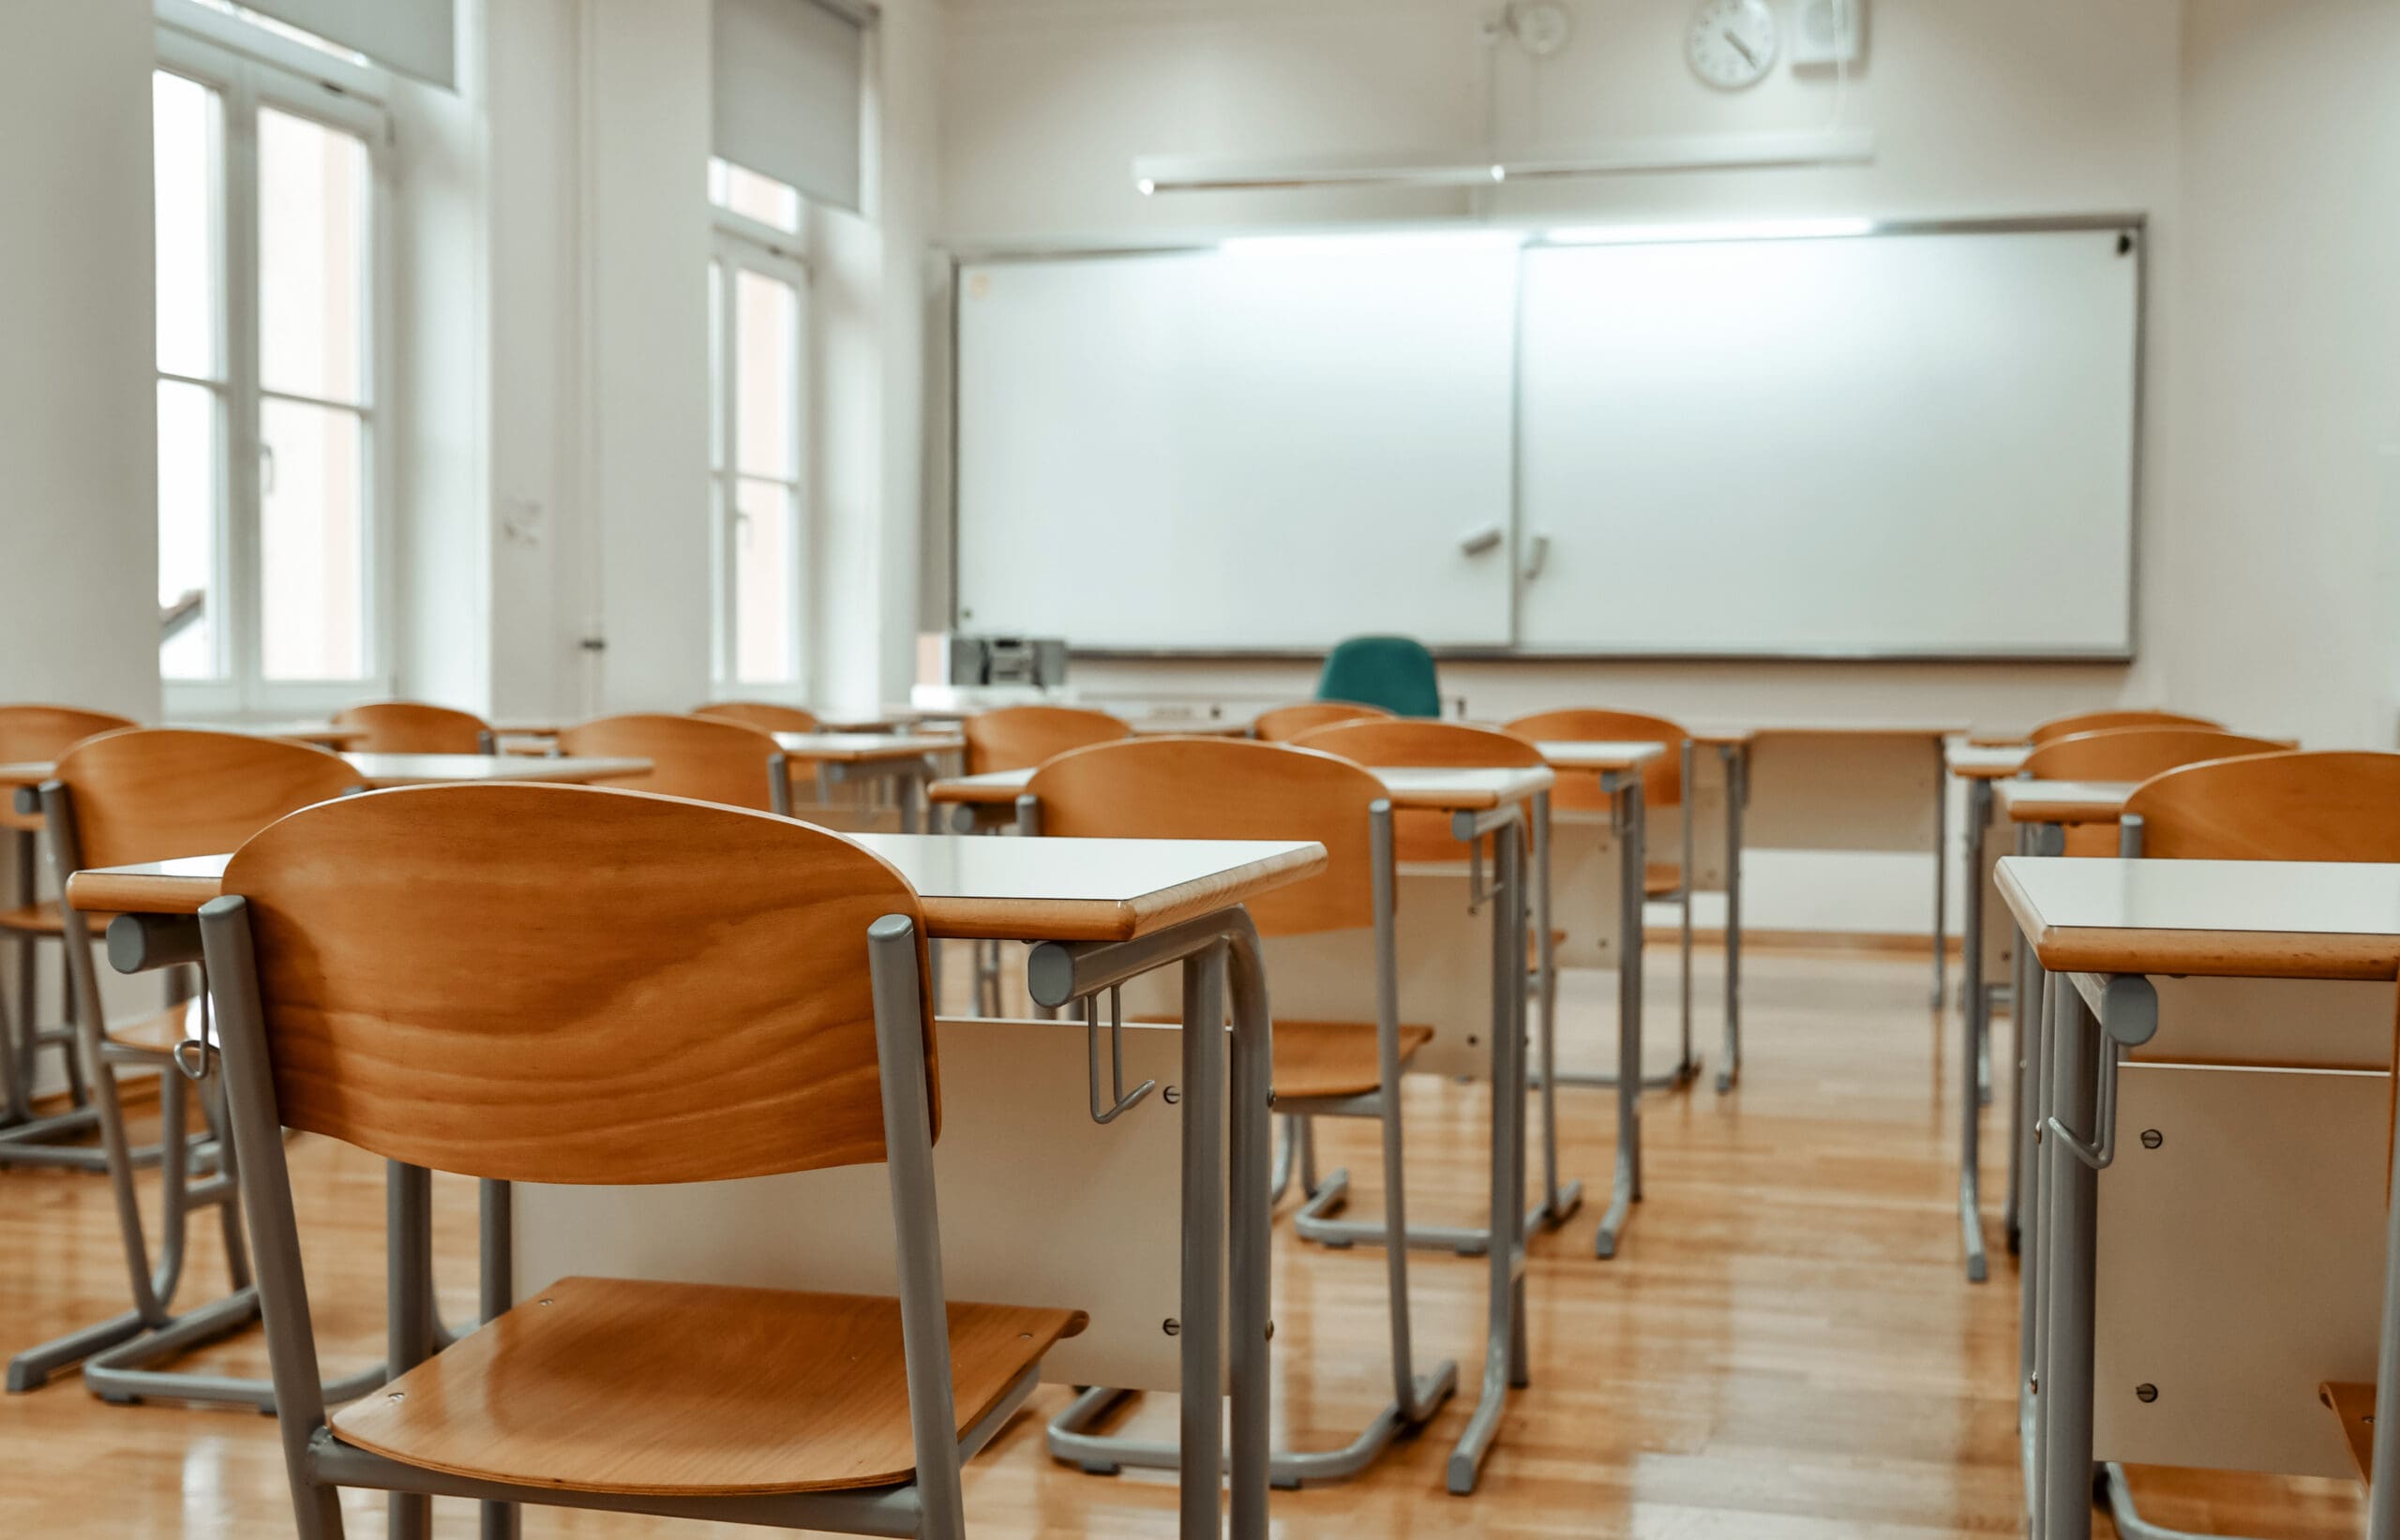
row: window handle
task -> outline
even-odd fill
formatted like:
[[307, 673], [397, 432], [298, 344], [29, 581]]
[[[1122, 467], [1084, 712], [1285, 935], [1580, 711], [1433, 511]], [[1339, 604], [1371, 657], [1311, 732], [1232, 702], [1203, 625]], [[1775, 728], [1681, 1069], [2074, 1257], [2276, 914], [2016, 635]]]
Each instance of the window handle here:
[[262, 441], [259, 451], [261, 489], [262, 496], [271, 496], [276, 492], [277, 464], [275, 452], [271, 444]]

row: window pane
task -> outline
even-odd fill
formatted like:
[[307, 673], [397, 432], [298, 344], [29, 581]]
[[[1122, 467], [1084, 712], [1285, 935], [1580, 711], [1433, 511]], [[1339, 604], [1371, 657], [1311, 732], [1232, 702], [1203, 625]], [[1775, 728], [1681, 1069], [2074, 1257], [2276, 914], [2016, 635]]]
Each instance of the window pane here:
[[362, 344], [365, 320], [368, 157], [364, 142], [351, 134], [263, 107], [258, 114], [261, 354], [262, 383], [270, 390], [349, 402], [363, 401]]
[[215, 92], [194, 81], [161, 71], [154, 73], [155, 239], [158, 368], [165, 371], [210, 379], [220, 377], [217, 298], [220, 289], [217, 228], [219, 99]]
[[203, 386], [162, 380], [158, 383], [160, 668], [163, 679], [187, 680], [213, 678], [218, 674], [218, 629], [219, 620], [215, 565], [218, 506], [220, 485], [218, 405], [216, 394]]
[[738, 470], [746, 474], [790, 480], [797, 476], [797, 292], [791, 284], [744, 269], [737, 269], [735, 289], [737, 445]]
[[712, 157], [709, 170], [709, 187], [712, 201], [736, 213], [789, 232], [798, 232], [801, 195], [791, 186], [717, 157]]
[[723, 289], [725, 270], [723, 262], [712, 260], [708, 271], [708, 292], [710, 355], [710, 466], [712, 472], [724, 470], [724, 430], [726, 404], [723, 399], [725, 332], [723, 319], [724, 299]]
[[793, 491], [783, 484], [745, 479], [738, 483], [734, 560], [735, 605], [735, 670], [740, 682], [788, 683], [794, 678], [792, 638], [796, 616], [793, 535], [797, 518]]
[[269, 399], [261, 405], [260, 622], [262, 673], [270, 680], [357, 679], [364, 671], [364, 520], [362, 423], [351, 411]]

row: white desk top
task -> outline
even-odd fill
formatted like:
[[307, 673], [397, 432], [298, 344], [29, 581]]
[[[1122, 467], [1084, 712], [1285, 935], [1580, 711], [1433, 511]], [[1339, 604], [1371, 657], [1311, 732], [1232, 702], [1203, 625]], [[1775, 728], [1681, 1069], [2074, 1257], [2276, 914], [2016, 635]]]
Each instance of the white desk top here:
[[2012, 858], [1998, 862], [1998, 886], [2046, 967], [2058, 971], [2382, 979], [2400, 977], [2400, 864]]
[[[581, 783], [643, 774], [652, 768], [652, 761], [640, 758], [541, 757], [514, 755], [348, 754], [341, 756], [361, 773], [364, 784], [376, 787], [504, 781], [556, 783]], [[54, 764], [46, 761], [0, 765], [0, 785], [32, 785], [50, 779]]]
[[225, 732], [248, 736], [292, 739], [335, 749], [372, 736], [369, 729], [362, 727], [340, 727], [322, 719], [259, 722], [237, 722], [181, 721], [165, 723], [161, 725], [186, 730]]
[[1991, 745], [1970, 743], [1950, 745], [1946, 752], [1946, 762], [1953, 775], [1974, 779], [2002, 779], [2016, 776], [2032, 749], [2026, 744]]
[[559, 783], [583, 783], [640, 775], [652, 768], [650, 759], [616, 757], [543, 757], [516, 755], [347, 754], [342, 756], [358, 770], [367, 782], [375, 787], [475, 783], [492, 781]]
[[773, 734], [778, 745], [790, 758], [857, 763], [915, 758], [931, 754], [955, 752], [964, 748], [964, 738], [953, 734], [813, 732]]
[[2005, 817], [2019, 823], [2072, 823], [2112, 822], [2118, 819], [2136, 784], [2053, 780], [2010, 780], [1996, 783], [1994, 795]]
[[[1325, 847], [1315, 843], [1176, 840], [1008, 840], [952, 835], [870, 834], [850, 837], [892, 863], [920, 893], [929, 933], [937, 936], [1038, 940], [1118, 940], [1132, 938], [1311, 876], [1326, 865]], [[229, 855], [212, 855], [142, 865], [80, 872], [69, 880], [69, 899], [78, 908], [96, 913], [193, 913], [218, 894]]]
[[1815, 724], [1728, 724], [1720, 722], [1704, 725], [1694, 723], [1684, 724], [1696, 740], [1705, 743], [1744, 744], [1764, 737], [1888, 737], [1942, 740], [1966, 732], [1966, 725], [1960, 723], [1882, 722], [1844, 722]]
[[1665, 744], [1657, 741], [1542, 740], [1535, 746], [1552, 769], [1594, 771], [1631, 769], [1657, 759], [1665, 753]]
[[[1396, 807], [1447, 811], [1482, 811], [1532, 797], [1554, 785], [1554, 774], [1547, 769], [1389, 768], [1370, 770], [1385, 785]], [[931, 802], [988, 805], [1013, 803], [1032, 778], [1033, 770], [1024, 769], [936, 780], [926, 788]]]

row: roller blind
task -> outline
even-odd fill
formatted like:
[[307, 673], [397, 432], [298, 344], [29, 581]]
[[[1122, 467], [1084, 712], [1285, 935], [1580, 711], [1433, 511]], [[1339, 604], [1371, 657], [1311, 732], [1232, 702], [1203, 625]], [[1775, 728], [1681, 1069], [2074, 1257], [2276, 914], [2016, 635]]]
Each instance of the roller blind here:
[[864, 28], [875, 15], [871, 7], [828, 0], [713, 0], [714, 151], [722, 158], [791, 185], [813, 200], [857, 211], [861, 199], [861, 157]]
[[247, 8], [285, 22], [365, 55], [383, 66], [446, 87], [456, 87], [455, 0], [242, 0]]

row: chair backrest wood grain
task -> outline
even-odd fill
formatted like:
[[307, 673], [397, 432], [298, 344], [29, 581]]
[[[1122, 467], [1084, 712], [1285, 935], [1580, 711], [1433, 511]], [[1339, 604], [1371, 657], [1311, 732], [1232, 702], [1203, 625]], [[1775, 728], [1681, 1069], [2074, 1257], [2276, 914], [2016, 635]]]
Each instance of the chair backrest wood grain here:
[[1268, 742], [1285, 742], [1321, 727], [1348, 721], [1393, 719], [1396, 714], [1383, 708], [1358, 703], [1337, 701], [1306, 701], [1270, 709], [1259, 714], [1252, 723], [1252, 737]]
[[[1505, 731], [1531, 741], [1656, 741], [1665, 744], [1665, 753], [1643, 768], [1642, 789], [1644, 802], [1651, 808], [1680, 807], [1683, 802], [1683, 752], [1689, 731], [1669, 719], [1643, 713], [1597, 709], [1568, 709], [1524, 715], [1505, 724]], [[1553, 808], [1606, 811], [1612, 800], [1600, 790], [1598, 774], [1561, 770], [1552, 797]]]
[[2162, 710], [2128, 709], [2083, 711], [2054, 718], [2032, 728], [2028, 740], [2036, 747], [2061, 738], [2089, 732], [2131, 727], [2192, 727], [2223, 729], [2222, 724], [2208, 718]]
[[691, 715], [740, 723], [770, 733], [814, 733], [821, 730], [821, 723], [815, 713], [801, 708], [768, 702], [727, 701], [708, 704], [695, 710]]
[[2198, 763], [2172, 769], [2148, 779], [2132, 792], [2122, 811], [2142, 820], [2142, 852], [2145, 858], [2400, 862], [2400, 754], [2370, 751], [2309, 751]]
[[[867, 930], [882, 915], [907, 915], [922, 925], [915, 892], [888, 862], [839, 835], [769, 815], [608, 788], [504, 785], [403, 788], [344, 799], [275, 824], [235, 852], [222, 888], [248, 899], [280, 1121], [408, 1163], [486, 1177], [555, 1183], [632, 1184], [716, 1180], [883, 1160], [884, 1139]], [[919, 990], [935, 1128], [939, 1129], [930, 997]]]
[[361, 785], [359, 773], [341, 756], [309, 745], [246, 735], [171, 728], [134, 728], [84, 740], [58, 760], [54, 774], [69, 792], [81, 862], [89, 867], [132, 864], [230, 851], [290, 813], [342, 796]]
[[650, 760], [651, 771], [611, 783], [616, 786], [762, 811], [772, 809], [774, 757], [780, 753], [772, 735], [756, 727], [724, 720], [661, 714], [629, 714], [594, 720], [562, 730], [559, 738], [562, 754], [568, 756], [625, 757]]
[[1373, 923], [1371, 808], [1386, 796], [1380, 781], [1358, 764], [1314, 750], [1247, 740], [1199, 737], [1159, 737], [1089, 746], [1051, 758], [1033, 773], [1026, 791], [1039, 800], [1043, 836], [1318, 841], [1328, 849], [1328, 864], [1317, 876], [1251, 899], [1247, 907], [1262, 935], [1363, 928]]
[[484, 752], [489, 725], [472, 713], [408, 700], [359, 704], [346, 709], [333, 718], [334, 726], [364, 729], [369, 736], [349, 746], [359, 752], [381, 753], [472, 754]]
[[[1404, 718], [1360, 720], [1317, 728], [1292, 740], [1293, 746], [1321, 750], [1370, 768], [1542, 768], [1545, 762], [1531, 742], [1503, 731], [1462, 724]], [[1454, 837], [1448, 814], [1423, 810], [1400, 810], [1394, 815], [1396, 858], [1404, 861], [1463, 860], [1468, 849]]]
[[1112, 714], [1092, 710], [1042, 705], [1020, 705], [980, 712], [965, 720], [966, 769], [968, 774], [1032, 769], [1061, 754], [1093, 744], [1118, 740], [1132, 736], [1131, 725]]
[[[73, 744], [87, 737], [134, 726], [133, 721], [112, 714], [47, 704], [0, 705], [0, 763], [55, 761]], [[41, 828], [40, 813], [20, 814], [14, 810], [14, 799], [0, 793], [0, 830], [33, 830]]]
[[2021, 772], [2034, 779], [2108, 782], [2139, 782], [2181, 765], [2249, 755], [2289, 752], [2291, 742], [2248, 737], [2215, 729], [2168, 726], [2104, 729], [2058, 739], [2034, 749], [2024, 761]]

